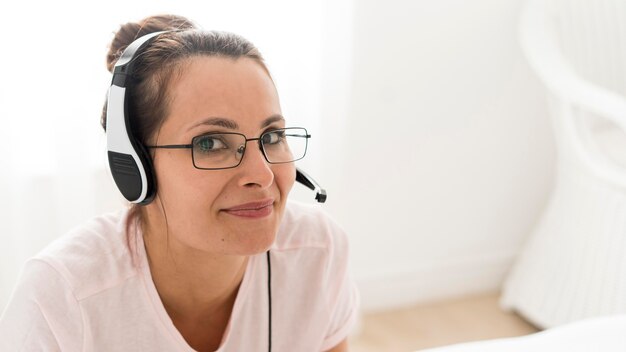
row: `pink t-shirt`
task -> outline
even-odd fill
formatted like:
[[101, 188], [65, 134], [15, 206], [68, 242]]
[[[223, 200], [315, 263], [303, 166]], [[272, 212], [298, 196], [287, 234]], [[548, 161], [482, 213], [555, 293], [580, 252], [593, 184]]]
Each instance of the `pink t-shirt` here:
[[[0, 319], [0, 351], [193, 351], [172, 323], [160, 299], [152, 280], [141, 236], [138, 236], [137, 265], [133, 265], [126, 239], [126, 210], [96, 218], [57, 240], [26, 263], [19, 282], [5, 311]], [[270, 249], [271, 261], [272, 325], [272, 351], [323, 351], [333, 347], [347, 337], [356, 320], [359, 297], [348, 271], [348, 244], [346, 234], [316, 206], [289, 202], [275, 242]], [[268, 301], [266, 252], [250, 257], [221, 346], [217, 351], [268, 351]]]

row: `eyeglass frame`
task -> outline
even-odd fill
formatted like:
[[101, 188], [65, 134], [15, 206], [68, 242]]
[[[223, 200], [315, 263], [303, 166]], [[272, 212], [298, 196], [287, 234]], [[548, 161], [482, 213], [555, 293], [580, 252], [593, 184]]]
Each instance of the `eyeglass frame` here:
[[[159, 145], [146, 145], [145, 147], [149, 149], [191, 149], [192, 164], [196, 169], [203, 170], [220, 170], [236, 168], [240, 165], [247, 149], [247, 143], [250, 141], [258, 141], [259, 148], [266, 161], [270, 164], [282, 164], [294, 162], [302, 159], [306, 156], [306, 152], [308, 149], [308, 139], [312, 137], [304, 127], [288, 127], [284, 128], [277, 128], [263, 132], [259, 137], [253, 138], [248, 138], [244, 134], [236, 132], [211, 132], [202, 134], [192, 137], [191, 144], [181, 144]], [[201, 168], [196, 165], [193, 149], [193, 142], [196, 138], [213, 135], [224, 135], [222, 134], [237, 135], [242, 136], [245, 140], [243, 145], [243, 150], [237, 164], [233, 166], [220, 168]], [[290, 161], [282, 162], [273, 162], [269, 160], [266, 154], [262, 140], [262, 139], [265, 134], [283, 130], [288, 130], [291, 129], [302, 129], [306, 133], [302, 137], [306, 138], [304, 151], [301, 157]]]

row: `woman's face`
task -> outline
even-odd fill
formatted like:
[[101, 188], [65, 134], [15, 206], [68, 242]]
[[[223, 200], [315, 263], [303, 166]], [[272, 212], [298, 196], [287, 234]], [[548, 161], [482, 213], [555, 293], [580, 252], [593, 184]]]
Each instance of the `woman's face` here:
[[[149, 220], [152, 215], [162, 217], [161, 201], [165, 210], [169, 231], [169, 241], [180, 245], [214, 253], [225, 254], [248, 255], [263, 252], [273, 243], [284, 211], [288, 194], [295, 180], [295, 167], [293, 163], [281, 164], [268, 164], [258, 146], [258, 141], [249, 141], [239, 167], [220, 170], [202, 170], [194, 168], [190, 149], [154, 149], [154, 166], [158, 183], [157, 198], [148, 207]], [[180, 75], [175, 74], [168, 91], [170, 99], [169, 113], [154, 141], [157, 145], [178, 144], [189, 144], [193, 137], [210, 132], [238, 132], [249, 138], [258, 137], [267, 130], [285, 127], [275, 86], [260, 64], [249, 58], [234, 59], [199, 56], [184, 62]]]

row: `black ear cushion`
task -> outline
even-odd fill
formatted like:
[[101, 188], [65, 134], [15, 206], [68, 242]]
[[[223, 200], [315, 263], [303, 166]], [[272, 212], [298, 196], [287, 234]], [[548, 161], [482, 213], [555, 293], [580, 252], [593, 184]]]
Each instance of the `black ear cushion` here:
[[111, 172], [114, 180], [118, 188], [122, 194], [127, 200], [132, 201], [139, 199], [143, 189], [140, 169], [143, 169], [143, 166], [138, 164], [133, 157], [129, 154], [113, 152], [109, 150], [108, 153], [108, 159]]
[[145, 198], [141, 202], [137, 203], [141, 205], [146, 205], [150, 203], [155, 197], [157, 188], [156, 179], [153, 168], [152, 159], [150, 155], [144, 145], [133, 139], [132, 144], [141, 162], [143, 168], [145, 172], [147, 183], [146, 188], [147, 190]]

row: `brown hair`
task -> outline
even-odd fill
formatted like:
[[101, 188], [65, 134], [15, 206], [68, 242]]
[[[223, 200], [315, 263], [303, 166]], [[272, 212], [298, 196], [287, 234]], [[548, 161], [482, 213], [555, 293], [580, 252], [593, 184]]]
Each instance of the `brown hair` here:
[[[136, 58], [130, 91], [129, 108], [131, 132], [139, 142], [145, 145], [155, 138], [168, 113], [170, 98], [168, 94], [168, 85], [174, 75], [182, 72], [184, 61], [195, 56], [217, 56], [235, 59], [244, 57], [255, 60], [270, 75], [259, 51], [251, 42], [240, 36], [232, 33], [216, 31], [204, 31], [188, 19], [181, 16], [171, 15], [157, 15], [148, 17], [138, 22], [129, 22], [120, 27], [110, 44], [107, 56], [107, 68], [111, 73], [114, 66], [126, 47], [136, 39], [144, 35], [159, 31], [170, 31], [160, 35], [145, 49]], [[126, 228], [130, 234], [130, 224], [137, 220], [137, 226], [143, 223], [143, 215], [140, 205], [131, 205]], [[101, 125], [106, 131], [106, 102], [105, 102], [101, 118]], [[129, 248], [131, 242], [128, 237]]]
[[[167, 114], [168, 103], [167, 86], [174, 72], [180, 69], [184, 60], [194, 56], [218, 56], [236, 59], [243, 57], [250, 58], [256, 61], [268, 72], [260, 52], [251, 42], [240, 36], [232, 33], [216, 31], [203, 31], [185, 17], [172, 15], [159, 15], [145, 18], [137, 23], [131, 22], [121, 26], [110, 45], [107, 57], [107, 68], [111, 73], [114, 66], [126, 47], [134, 40], [144, 35], [159, 31], [172, 30], [159, 36], [140, 55], [136, 57], [130, 103], [131, 125], [132, 133], [140, 142], [145, 143], [154, 136]], [[105, 103], [101, 121], [102, 126], [106, 129], [106, 105]]]

